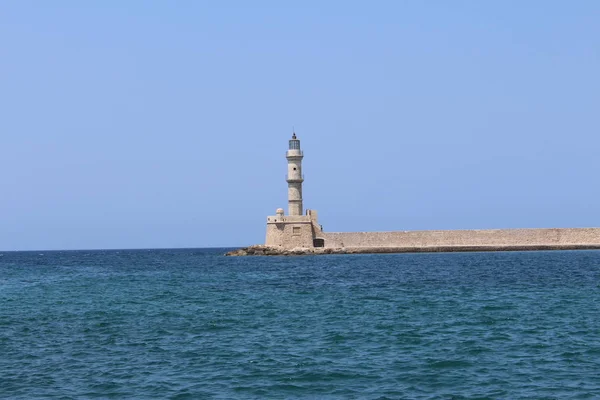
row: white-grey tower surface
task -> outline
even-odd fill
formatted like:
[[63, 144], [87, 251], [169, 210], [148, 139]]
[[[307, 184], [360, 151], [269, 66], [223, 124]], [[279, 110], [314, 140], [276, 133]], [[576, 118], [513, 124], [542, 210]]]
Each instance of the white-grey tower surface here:
[[303, 182], [302, 165], [303, 153], [300, 147], [300, 141], [294, 132], [290, 141], [289, 139], [289, 148], [286, 154], [288, 165], [287, 181], [288, 185], [288, 215], [293, 216], [299, 216], [303, 214], [302, 186]]

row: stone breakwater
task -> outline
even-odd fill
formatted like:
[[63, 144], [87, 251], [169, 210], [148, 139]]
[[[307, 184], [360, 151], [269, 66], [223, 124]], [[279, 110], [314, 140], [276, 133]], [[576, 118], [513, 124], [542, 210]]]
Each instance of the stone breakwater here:
[[280, 247], [276, 247], [261, 245], [255, 245], [246, 247], [231, 251], [225, 254], [227, 256], [284, 256], [301, 255], [324, 254], [344, 254], [343, 249], [327, 248], [296, 248], [288, 249]]
[[426, 246], [404, 247], [356, 247], [324, 248], [296, 248], [290, 249], [260, 245], [255, 245], [234, 250], [224, 254], [227, 256], [287, 256], [310, 255], [339, 254], [370, 254], [393, 253], [413, 253], [436, 252], [482, 252], [505, 251], [532, 251], [555, 250], [587, 250], [600, 249], [600, 244], [568, 244], [564, 245], [533, 245], [479, 246]]

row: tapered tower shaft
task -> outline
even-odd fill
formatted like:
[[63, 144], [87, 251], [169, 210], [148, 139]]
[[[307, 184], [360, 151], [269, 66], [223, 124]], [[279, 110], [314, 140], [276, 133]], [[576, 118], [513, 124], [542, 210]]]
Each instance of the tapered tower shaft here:
[[294, 132], [291, 140], [289, 140], [289, 148], [286, 154], [286, 157], [288, 161], [288, 172], [287, 176], [288, 190], [288, 213], [290, 216], [299, 215], [303, 215], [302, 185], [303, 181], [302, 166], [303, 153], [300, 147], [300, 141]]

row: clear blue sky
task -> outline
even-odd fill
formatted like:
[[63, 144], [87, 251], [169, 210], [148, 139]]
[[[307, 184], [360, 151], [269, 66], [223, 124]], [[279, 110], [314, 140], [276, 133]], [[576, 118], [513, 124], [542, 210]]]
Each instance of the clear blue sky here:
[[0, 1], [0, 250], [239, 246], [264, 242], [265, 218], [287, 202], [285, 149], [293, 125], [304, 148], [305, 207], [317, 209], [326, 231], [600, 226], [600, 22], [600, 1], [271, 1], [12, 1]]

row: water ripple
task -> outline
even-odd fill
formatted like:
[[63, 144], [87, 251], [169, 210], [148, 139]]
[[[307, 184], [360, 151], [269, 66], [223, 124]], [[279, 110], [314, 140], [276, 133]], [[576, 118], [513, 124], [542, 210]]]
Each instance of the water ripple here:
[[282, 398], [451, 399], [540, 398], [583, 399], [600, 397], [600, 251], [565, 252], [366, 255], [346, 255], [313, 257], [225, 258], [223, 249], [58, 252], [4, 252], [0, 260], [0, 398], [21, 399], [137, 398], [176, 399], [218, 398]]

